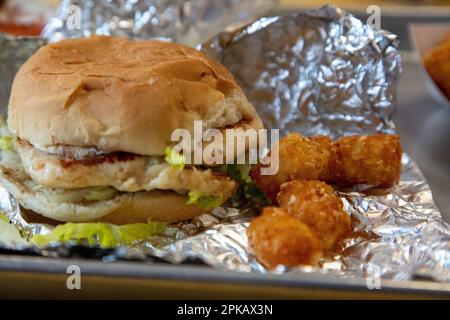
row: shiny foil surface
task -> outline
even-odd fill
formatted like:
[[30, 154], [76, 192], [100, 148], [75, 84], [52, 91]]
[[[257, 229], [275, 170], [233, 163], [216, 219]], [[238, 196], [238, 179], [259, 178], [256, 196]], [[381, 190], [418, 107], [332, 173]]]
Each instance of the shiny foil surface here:
[[148, 0], [63, 0], [56, 17], [52, 19], [43, 31], [43, 37], [52, 42], [71, 37], [87, 37], [93, 34], [118, 36], [136, 39], [161, 38], [188, 45], [194, 46], [210, 38], [231, 25], [246, 23], [251, 21], [258, 17], [263, 15], [275, 5], [278, 0]]
[[[372, 29], [351, 15], [332, 6], [328, 6], [312, 11], [278, 17], [261, 18], [237, 31], [224, 32], [197, 47], [218, 59], [230, 69], [260, 114], [268, 128], [280, 128], [283, 132], [298, 131], [307, 135], [327, 134], [335, 138], [342, 135], [381, 132], [392, 133], [395, 129], [391, 119], [395, 111], [397, 82], [401, 71], [401, 59], [396, 36], [384, 31]], [[404, 153], [403, 158], [403, 170], [399, 184], [389, 189], [377, 189], [361, 186], [348, 190], [337, 191], [353, 221], [354, 237], [345, 240], [343, 251], [325, 257], [318, 267], [280, 268], [271, 272], [259, 264], [247, 242], [246, 229], [253, 216], [246, 212], [230, 208], [217, 208], [210, 214], [202, 215], [190, 221], [170, 226], [163, 235], [143, 244], [118, 248], [114, 250], [89, 249], [93, 256], [102, 257], [106, 261], [118, 259], [132, 259], [151, 260], [155, 257], [174, 263], [198, 260], [221, 270], [264, 273], [268, 272], [281, 273], [318, 272], [344, 277], [365, 278], [376, 275], [386, 279], [407, 280], [419, 276], [441, 281], [450, 281], [450, 227], [443, 220], [433, 201], [430, 189], [416, 164]], [[0, 186], [0, 207], [24, 236], [49, 232], [53, 227], [41, 223], [29, 224], [22, 218], [21, 209], [10, 195]], [[11, 71], [35, 49], [27, 40], [0, 38], [11, 51], [1, 52], [0, 68]], [[78, 249], [67, 245], [57, 245], [46, 249], [30, 247], [26, 249], [45, 256], [66, 256]], [[125, 36], [147, 38], [155, 35], [180, 40], [177, 31], [136, 34], [128, 28]], [[52, 41], [76, 34], [66, 34], [64, 30], [54, 28], [54, 20], [46, 30], [45, 36]], [[96, 7], [96, 14], [105, 17], [115, 16], [104, 7]], [[93, 31], [85, 24], [79, 36], [87, 36]], [[3, 86], [8, 85], [3, 79], [12, 78], [12, 74], [2, 75], [2, 94], [7, 91]], [[165, 12], [171, 12], [168, 8], [159, 11], [160, 19], [165, 20]], [[23, 249], [12, 242], [3, 245]], [[151, 1], [155, 3], [174, 3], [177, 1]], [[138, 6], [128, 10], [140, 12]], [[117, 1], [99, 1], [105, 4]], [[130, 4], [134, 1], [120, 1]]]
[[279, 128], [282, 132], [299, 131], [306, 135], [324, 134], [335, 138], [343, 135], [381, 132], [392, 133], [394, 126], [391, 120], [394, 111], [398, 78], [401, 71], [401, 57], [397, 47], [397, 36], [384, 31], [376, 31], [356, 18], [332, 6], [328, 6], [302, 14], [296, 14], [261, 19], [235, 32], [226, 32], [201, 45], [203, 50], [220, 61], [231, 71], [245, 91], [249, 99], [256, 107], [268, 128]]

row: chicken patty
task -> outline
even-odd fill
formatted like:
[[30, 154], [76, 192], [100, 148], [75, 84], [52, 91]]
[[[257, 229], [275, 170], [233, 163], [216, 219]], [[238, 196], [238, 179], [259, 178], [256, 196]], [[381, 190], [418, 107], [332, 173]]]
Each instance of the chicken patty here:
[[174, 167], [165, 162], [163, 157], [142, 156], [133, 154], [116, 152], [94, 157], [85, 158], [80, 160], [62, 157], [54, 154], [50, 154], [36, 148], [26, 141], [17, 139], [15, 146], [25, 170], [34, 181], [46, 187], [70, 189], [104, 186], [111, 186], [122, 192], [129, 192], [158, 190], [172, 190], [182, 193], [194, 190], [209, 195], [219, 196], [225, 194], [230, 194], [236, 186], [235, 182], [224, 174], [216, 173], [209, 170], [200, 170], [193, 167], [185, 168], [181, 170]]

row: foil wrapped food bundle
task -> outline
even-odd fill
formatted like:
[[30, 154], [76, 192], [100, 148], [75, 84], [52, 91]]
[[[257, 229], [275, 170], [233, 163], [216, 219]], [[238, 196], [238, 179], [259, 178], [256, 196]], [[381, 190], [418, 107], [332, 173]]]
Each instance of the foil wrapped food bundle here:
[[175, 42], [193, 46], [206, 40], [231, 25], [247, 22], [261, 15], [274, 6], [277, 0], [223, 0], [219, 1], [203, 0], [191, 1], [177, 0], [64, 0], [59, 9], [58, 15], [52, 19], [43, 32], [43, 36], [51, 42], [70, 37], [87, 37], [93, 34], [119, 36], [137, 39], [160, 38], [169, 39]]
[[[46, 40], [52, 41], [75, 36], [88, 36], [93, 33], [120, 35], [139, 39], [157, 37], [194, 45], [220, 61], [232, 72], [268, 128], [279, 128], [284, 133], [295, 131], [308, 135], [326, 134], [332, 137], [380, 132], [393, 133], [395, 129], [392, 119], [396, 106], [396, 89], [401, 70], [401, 57], [397, 47], [397, 37], [389, 32], [373, 29], [346, 12], [332, 6], [297, 14], [262, 18], [234, 31], [225, 31], [203, 43], [205, 33], [197, 31], [210, 26], [223, 26], [236, 23], [231, 10], [250, 4], [246, 1], [224, 1], [207, 8], [215, 13], [214, 21], [203, 19], [207, 4], [214, 1], [184, 1], [182, 6], [199, 5], [203, 9], [188, 18], [174, 13], [179, 11], [180, 1], [100, 1], [94, 9], [92, 1], [64, 1], [59, 16], [48, 25], [44, 34]], [[430, 189], [416, 164], [404, 153], [403, 158], [403, 170], [399, 184], [387, 190], [365, 190], [364, 186], [337, 191], [352, 218], [355, 235], [345, 241], [343, 252], [324, 258], [320, 267], [278, 268], [274, 273], [319, 272], [344, 277], [366, 277], [373, 274], [390, 279], [411, 279], [417, 276], [425, 276], [440, 281], [450, 281], [450, 227], [443, 220], [433, 201]], [[143, 244], [104, 251], [97, 248], [89, 248], [92, 255], [115, 259], [151, 259], [155, 256], [175, 264], [196, 259], [219, 269], [246, 272], [269, 272], [256, 259], [247, 241], [246, 229], [253, 216], [236, 208], [221, 208], [187, 222], [170, 226], [163, 235]], [[1, 37], [2, 48], [0, 66], [6, 73], [1, 75], [2, 103], [6, 103], [13, 69], [42, 45], [42, 39], [16, 39]], [[41, 223], [26, 223], [21, 214], [21, 209], [16, 202], [4, 189], [0, 189], [1, 209], [24, 235], [48, 233], [54, 227]], [[67, 7], [74, 4], [82, 5], [83, 21], [81, 29], [75, 31], [66, 27]], [[49, 248], [24, 248], [45, 256], [66, 256], [78, 248], [65, 245], [60, 245]], [[145, 20], [148, 26], [139, 25], [139, 18], [154, 10], [158, 20]], [[24, 249], [23, 245], [12, 244], [14, 249]], [[195, 37], [186, 29], [194, 30], [198, 33]], [[178, 28], [185, 23], [191, 27]]]

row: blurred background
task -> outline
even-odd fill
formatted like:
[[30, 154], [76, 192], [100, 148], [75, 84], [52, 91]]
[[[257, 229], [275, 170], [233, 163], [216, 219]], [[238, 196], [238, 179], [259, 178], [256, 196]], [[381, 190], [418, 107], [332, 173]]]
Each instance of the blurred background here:
[[[332, 1], [312, 0], [278, 0], [278, 5], [274, 8], [272, 13], [276, 14], [287, 11], [300, 10], [317, 7], [327, 4], [333, 4], [339, 7], [350, 11], [359, 16], [365, 16], [367, 7], [374, 4], [381, 7], [385, 25], [381, 27], [387, 29], [402, 36], [406, 22], [415, 21], [433, 21], [450, 18], [450, 0], [389, 0], [381, 1], [365, 0], [361, 1], [355, 0], [336, 0]], [[0, 0], [0, 32], [6, 32], [18, 35], [39, 35], [43, 27], [50, 17], [56, 13], [60, 0]], [[395, 14], [396, 19], [393, 20], [387, 19]]]
[[55, 14], [58, 5], [60, 1], [58, 0], [0, 0], [0, 31], [10, 33], [17, 35], [39, 35], [43, 27], [50, 17]]

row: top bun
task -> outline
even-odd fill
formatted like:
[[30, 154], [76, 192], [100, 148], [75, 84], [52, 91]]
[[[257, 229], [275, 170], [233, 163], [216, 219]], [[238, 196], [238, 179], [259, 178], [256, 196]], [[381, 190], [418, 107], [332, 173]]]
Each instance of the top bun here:
[[163, 155], [166, 146], [173, 144], [170, 140], [173, 129], [184, 128], [192, 132], [194, 120], [203, 120], [204, 128], [242, 127], [261, 128], [262, 124], [255, 110], [224, 66], [196, 50], [182, 45], [157, 41], [134, 41], [120, 38], [95, 36], [87, 39], [70, 39], [47, 45], [39, 49], [19, 70], [14, 80], [9, 105], [8, 126], [15, 135], [39, 147], [45, 147], [53, 145], [92, 146], [111, 151], [122, 151], [145, 155]]

